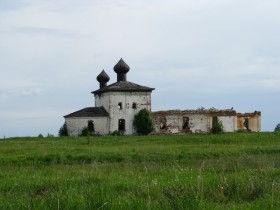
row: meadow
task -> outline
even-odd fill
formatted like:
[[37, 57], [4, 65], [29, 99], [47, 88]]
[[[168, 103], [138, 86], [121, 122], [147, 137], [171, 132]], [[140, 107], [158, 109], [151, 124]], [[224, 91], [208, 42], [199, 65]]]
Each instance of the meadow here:
[[0, 209], [134, 209], [275, 209], [280, 209], [280, 133], [236, 133], [215, 135], [207, 134], [176, 135], [170, 136], [121, 136], [79, 137], [17, 138], [0, 139]]

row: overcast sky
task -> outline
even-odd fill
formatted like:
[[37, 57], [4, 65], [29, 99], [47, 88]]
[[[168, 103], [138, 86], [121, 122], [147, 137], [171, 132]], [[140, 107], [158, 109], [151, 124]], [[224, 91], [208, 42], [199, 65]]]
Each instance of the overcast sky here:
[[152, 111], [175, 109], [195, 109], [199, 107], [225, 109], [233, 107], [237, 112], [252, 112], [257, 110], [262, 112], [262, 131], [272, 131], [280, 119], [280, 0], [141, 0], [0, 0], [0, 138], [15, 136], [34, 136], [52, 134], [57, 135], [59, 129], [64, 122], [63, 116], [85, 107], [94, 106], [93, 96], [90, 92], [99, 88], [96, 77], [104, 68], [111, 79], [109, 83], [116, 82], [116, 75], [112, 68], [122, 57], [131, 68], [127, 76], [129, 81], [156, 89], [152, 94]]

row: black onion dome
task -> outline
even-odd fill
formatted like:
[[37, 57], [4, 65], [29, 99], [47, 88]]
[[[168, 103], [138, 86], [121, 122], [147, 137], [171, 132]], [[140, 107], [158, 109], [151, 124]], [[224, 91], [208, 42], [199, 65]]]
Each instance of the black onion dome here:
[[122, 58], [121, 58], [118, 63], [114, 66], [114, 70], [118, 75], [118, 73], [122, 74], [126, 74], [130, 69], [130, 67], [126, 64]]
[[97, 81], [101, 83], [105, 83], [109, 81], [110, 79], [110, 78], [104, 70], [102, 70], [102, 72], [98, 75], [96, 79], [97, 79]]

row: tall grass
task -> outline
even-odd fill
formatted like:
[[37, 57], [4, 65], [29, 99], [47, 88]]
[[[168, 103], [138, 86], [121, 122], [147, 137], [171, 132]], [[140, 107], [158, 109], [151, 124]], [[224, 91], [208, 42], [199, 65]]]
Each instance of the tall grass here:
[[234, 134], [212, 135], [202, 135], [150, 136], [143, 137], [133, 136], [111, 136], [84, 138], [13, 138], [0, 140], [0, 209], [280, 209], [280, 133], [235, 133]]

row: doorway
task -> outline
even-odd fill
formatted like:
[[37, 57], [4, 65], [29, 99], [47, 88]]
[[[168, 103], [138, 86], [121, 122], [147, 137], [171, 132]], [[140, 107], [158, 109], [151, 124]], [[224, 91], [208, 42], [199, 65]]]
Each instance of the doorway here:
[[121, 131], [125, 131], [125, 119], [119, 119], [118, 124], [118, 130]]
[[88, 129], [91, 134], [95, 132], [94, 123], [93, 121], [88, 121]]
[[189, 117], [183, 117], [183, 127], [181, 127], [185, 130], [188, 130], [189, 128]]

